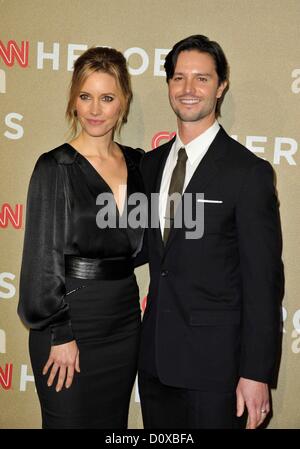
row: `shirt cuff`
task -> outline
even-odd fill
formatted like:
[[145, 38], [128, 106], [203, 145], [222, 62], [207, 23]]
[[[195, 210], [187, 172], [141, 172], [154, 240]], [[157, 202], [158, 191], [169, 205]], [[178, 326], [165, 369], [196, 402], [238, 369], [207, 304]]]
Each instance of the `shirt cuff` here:
[[51, 332], [51, 344], [52, 346], [67, 343], [75, 339], [74, 338], [74, 337], [71, 325], [71, 321], [67, 321], [56, 325], [52, 325], [50, 326]]

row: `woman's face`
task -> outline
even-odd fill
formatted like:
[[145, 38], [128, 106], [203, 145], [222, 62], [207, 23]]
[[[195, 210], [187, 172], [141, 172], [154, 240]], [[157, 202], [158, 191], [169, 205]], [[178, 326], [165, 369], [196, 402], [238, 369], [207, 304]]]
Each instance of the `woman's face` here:
[[120, 93], [117, 87], [115, 79], [112, 75], [102, 72], [94, 72], [88, 76], [82, 86], [75, 104], [78, 119], [82, 128], [82, 133], [87, 134], [92, 137], [101, 137], [110, 133], [112, 135], [121, 112], [121, 108]]

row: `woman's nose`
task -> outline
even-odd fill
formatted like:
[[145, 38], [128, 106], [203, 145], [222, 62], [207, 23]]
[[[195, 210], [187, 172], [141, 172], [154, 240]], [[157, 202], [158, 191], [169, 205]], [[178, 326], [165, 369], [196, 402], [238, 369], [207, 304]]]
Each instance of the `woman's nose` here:
[[100, 106], [99, 102], [96, 99], [92, 101], [91, 106], [90, 112], [94, 115], [98, 115], [99, 114], [101, 109]]

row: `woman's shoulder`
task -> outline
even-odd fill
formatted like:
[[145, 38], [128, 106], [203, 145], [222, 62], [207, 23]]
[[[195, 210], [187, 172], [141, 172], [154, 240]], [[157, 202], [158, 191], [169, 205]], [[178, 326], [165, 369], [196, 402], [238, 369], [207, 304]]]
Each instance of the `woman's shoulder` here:
[[77, 152], [72, 146], [67, 143], [63, 143], [63, 144], [51, 150], [47, 153], [48, 157], [52, 157], [56, 162], [58, 164], [63, 164], [68, 165], [73, 163], [77, 156]]
[[65, 143], [55, 148], [40, 155], [37, 160], [34, 169], [34, 173], [43, 173], [49, 171], [55, 171], [60, 164], [68, 165], [72, 164], [76, 158], [77, 154], [76, 150], [72, 148], [69, 144]]
[[60, 164], [72, 164], [74, 161], [77, 155], [77, 151], [68, 144], [66, 143], [65, 143], [51, 150], [40, 155], [37, 161], [37, 164], [48, 164], [53, 165], [53, 163]]

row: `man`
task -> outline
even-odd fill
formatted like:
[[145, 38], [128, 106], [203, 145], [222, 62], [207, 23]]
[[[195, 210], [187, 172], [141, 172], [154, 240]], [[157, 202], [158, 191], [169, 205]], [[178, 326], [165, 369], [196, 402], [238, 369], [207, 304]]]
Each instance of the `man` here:
[[[216, 119], [223, 94], [228, 84], [228, 63], [219, 44], [200, 34], [182, 40], [176, 44], [166, 58], [165, 64], [170, 104], [177, 117], [177, 135], [169, 142], [146, 154], [143, 161], [142, 168], [148, 199], [154, 193], [159, 193], [159, 228], [149, 227], [147, 235], [150, 275], [148, 301], [143, 320], [139, 372], [139, 386], [144, 424], [145, 428], [241, 428], [247, 410], [247, 428], [253, 429], [262, 424], [270, 410], [269, 387], [275, 369], [280, 341], [280, 306], [283, 284], [283, 275], [281, 259], [281, 238], [278, 209], [273, 183], [273, 172], [269, 163], [259, 158], [227, 135]], [[174, 225], [186, 209], [194, 218], [200, 204], [204, 210], [204, 231], [201, 238], [192, 237], [184, 221], [181, 227]], [[183, 193], [181, 207], [169, 201], [167, 195]], [[192, 203], [185, 199], [192, 195], [193, 201], [190, 210], [184, 206]], [[201, 225], [198, 216], [196, 225]]]

